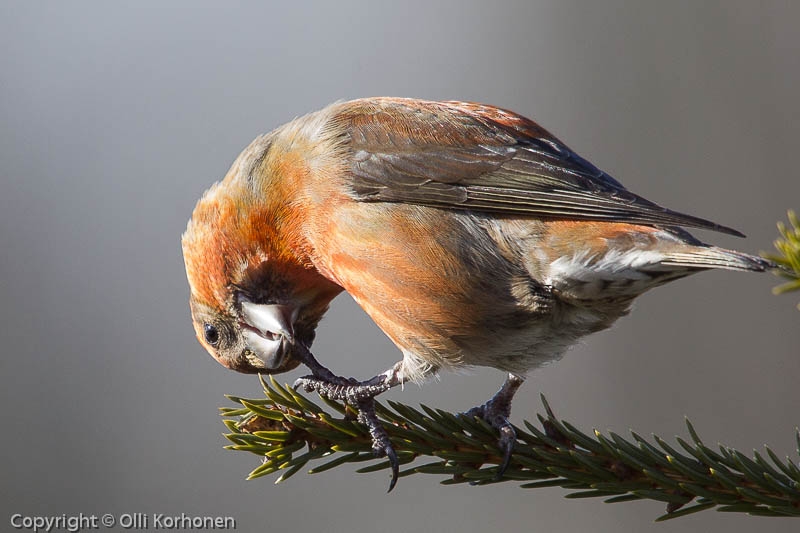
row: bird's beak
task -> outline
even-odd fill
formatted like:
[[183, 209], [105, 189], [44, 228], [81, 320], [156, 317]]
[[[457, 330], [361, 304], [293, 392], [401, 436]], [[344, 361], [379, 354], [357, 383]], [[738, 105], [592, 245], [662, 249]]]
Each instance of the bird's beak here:
[[241, 319], [240, 324], [248, 348], [245, 352], [245, 357], [251, 365], [266, 372], [278, 370], [284, 365], [295, 341], [294, 336], [293, 324], [299, 310], [291, 306], [275, 304], [255, 304], [244, 299], [241, 303]]

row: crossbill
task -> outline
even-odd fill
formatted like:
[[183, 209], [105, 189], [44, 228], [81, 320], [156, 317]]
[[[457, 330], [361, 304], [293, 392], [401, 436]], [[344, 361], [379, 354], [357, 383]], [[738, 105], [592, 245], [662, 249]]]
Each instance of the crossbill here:
[[[584, 335], [606, 329], [628, 312], [635, 297], [656, 286], [709, 268], [761, 272], [775, 265], [757, 257], [704, 244], [682, 228], [699, 228], [742, 236], [738, 231], [703, 219], [666, 209], [627, 190], [533, 121], [512, 112], [487, 105], [394, 98], [371, 98], [337, 103], [297, 119], [255, 139], [237, 158], [224, 179], [210, 188], [199, 201], [182, 239], [194, 326], [200, 343], [225, 367], [245, 373], [281, 373], [304, 363], [312, 372], [295, 385], [353, 404], [369, 428], [377, 454], [387, 454], [394, 468], [390, 491], [397, 477], [397, 457], [374, 411], [374, 396], [408, 380], [419, 381], [440, 370], [476, 366], [495, 367], [509, 376], [494, 398], [467, 413], [487, 420], [500, 431], [500, 446], [508, 460], [516, 436], [508, 420], [512, 396], [530, 370], [558, 358]], [[402, 359], [389, 370], [366, 381], [339, 377], [320, 364], [310, 351], [316, 327], [333, 298], [346, 290], [402, 352]]]

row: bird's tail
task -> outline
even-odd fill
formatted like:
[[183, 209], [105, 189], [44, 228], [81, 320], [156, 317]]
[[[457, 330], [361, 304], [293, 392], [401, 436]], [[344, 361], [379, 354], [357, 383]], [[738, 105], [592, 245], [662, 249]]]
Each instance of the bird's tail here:
[[665, 254], [664, 260], [660, 261], [660, 265], [682, 267], [692, 269], [724, 269], [738, 271], [762, 272], [768, 270], [778, 268], [776, 264], [769, 260], [745, 253], [712, 246], [693, 246]]

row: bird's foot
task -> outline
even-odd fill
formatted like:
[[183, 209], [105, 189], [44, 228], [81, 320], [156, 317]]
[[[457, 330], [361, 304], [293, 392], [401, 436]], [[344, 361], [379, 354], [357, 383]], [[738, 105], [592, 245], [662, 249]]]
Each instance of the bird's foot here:
[[345, 378], [333, 375], [322, 377], [309, 375], [297, 379], [293, 385], [294, 389], [302, 388], [306, 392], [314, 391], [327, 399], [344, 401], [351, 405], [356, 406], [362, 401], [371, 399], [390, 388], [385, 375], [380, 375], [361, 383], [353, 378]]
[[378, 457], [387, 457], [391, 468], [392, 475], [389, 486], [388, 493], [395, 487], [399, 473], [399, 463], [397, 455], [390, 441], [388, 434], [376, 414], [374, 397], [390, 388], [393, 384], [391, 378], [384, 373], [367, 381], [359, 382], [352, 378], [344, 378], [332, 375], [322, 378], [311, 375], [297, 379], [293, 385], [295, 389], [301, 388], [307, 392], [316, 391], [319, 395], [332, 400], [344, 401], [358, 409], [358, 420], [366, 425], [372, 439], [372, 451]]
[[491, 400], [482, 406], [473, 408], [463, 414], [464, 416], [478, 418], [482, 419], [499, 431], [500, 435], [497, 443], [503, 455], [503, 459], [497, 472], [496, 479], [500, 479], [509, 465], [514, 446], [517, 439], [516, 431], [514, 429], [508, 418], [510, 414], [510, 409], [503, 411], [493, 406]]
[[499, 431], [498, 446], [504, 456], [497, 473], [496, 479], [501, 479], [508, 466], [517, 438], [517, 434], [509, 420], [513, 395], [522, 383], [522, 379], [514, 375], [510, 374], [500, 390], [488, 401], [482, 405], [469, 410], [463, 414], [468, 417], [480, 418]]

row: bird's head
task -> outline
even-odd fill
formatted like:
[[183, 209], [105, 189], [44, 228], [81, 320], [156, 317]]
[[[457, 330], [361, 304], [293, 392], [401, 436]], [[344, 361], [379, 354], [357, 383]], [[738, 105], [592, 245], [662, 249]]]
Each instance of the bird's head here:
[[211, 187], [198, 203], [182, 239], [183, 254], [190, 288], [190, 305], [194, 327], [199, 341], [218, 362], [227, 368], [245, 373], [282, 373], [295, 368], [300, 362], [296, 356], [298, 345], [309, 348], [314, 339], [316, 327], [334, 297], [342, 291], [341, 287], [321, 275], [301, 252], [303, 245], [285, 225], [286, 213], [266, 202], [237, 177], [238, 160], [224, 181]]
[[[308, 349], [314, 340], [316, 328], [332, 299], [341, 291], [340, 287], [324, 279], [314, 270], [261, 256], [248, 260], [235, 260], [231, 263], [230, 251], [214, 247], [209, 249], [198, 241], [191, 222], [183, 239], [184, 257], [191, 291], [190, 306], [194, 327], [199, 341], [218, 362], [227, 368], [241, 372], [270, 374], [286, 372], [296, 367], [300, 362], [296, 355], [298, 344]], [[206, 250], [198, 255], [200, 249]]]

